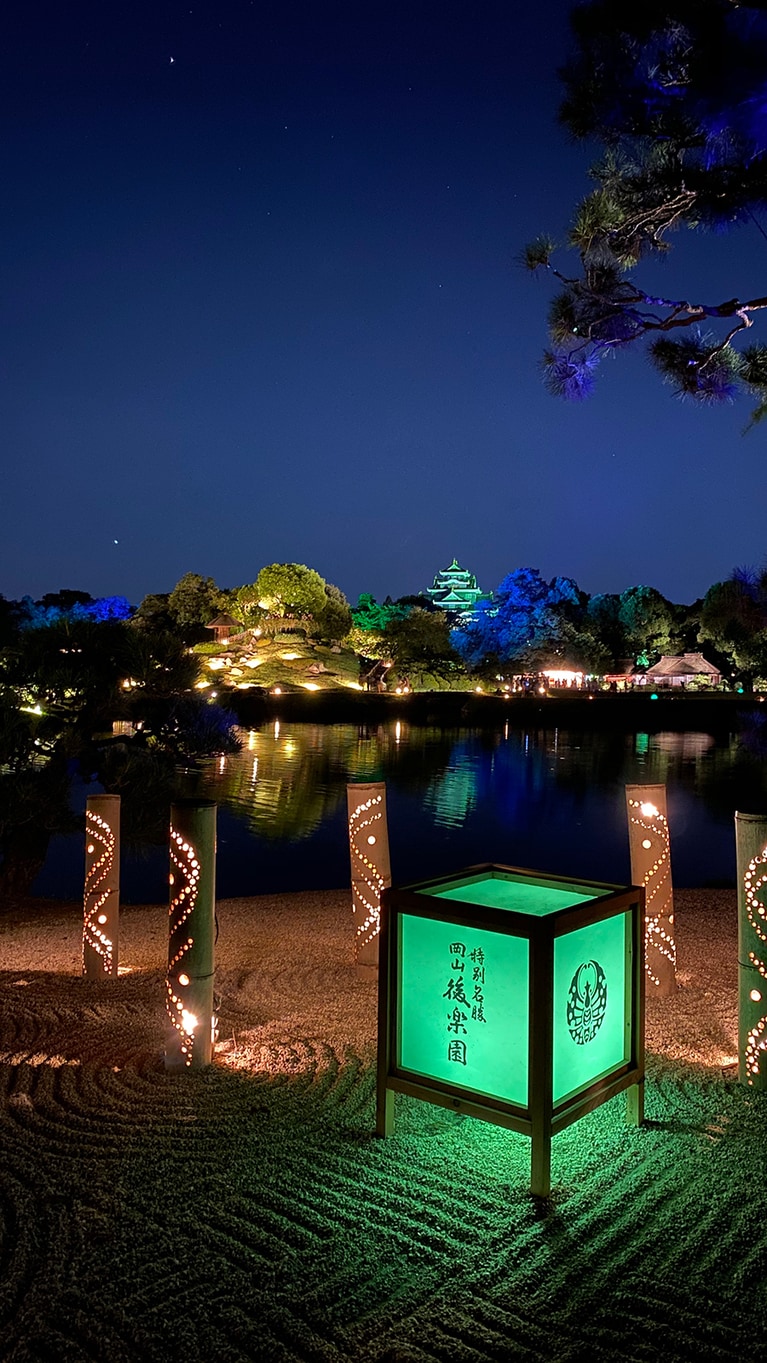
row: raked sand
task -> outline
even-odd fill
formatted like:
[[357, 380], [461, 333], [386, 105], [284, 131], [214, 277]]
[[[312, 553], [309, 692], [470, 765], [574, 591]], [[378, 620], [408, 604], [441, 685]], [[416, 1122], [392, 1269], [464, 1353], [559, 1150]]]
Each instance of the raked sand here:
[[767, 1102], [734, 1079], [737, 1032], [737, 929], [734, 891], [682, 891], [675, 896], [680, 986], [672, 999], [647, 1001], [647, 1121], [641, 1129], [626, 1126], [621, 1095], [554, 1139], [552, 1202], [542, 1207], [528, 1196], [529, 1146], [525, 1138], [411, 1099], [397, 1098], [397, 1133], [386, 1143], [374, 1138], [376, 989], [358, 978], [353, 965], [350, 894], [338, 891], [221, 901], [216, 982], [222, 1031], [213, 1067], [197, 1074], [168, 1075], [163, 1070], [166, 906], [128, 907], [121, 916], [121, 979], [92, 985], [80, 977], [80, 906], [40, 902], [0, 920], [0, 1353], [3, 1362], [236, 1363], [247, 1360], [369, 1360], [373, 1363], [478, 1363], [511, 1358], [591, 1363], [612, 1359], [762, 1360], [767, 1347]]

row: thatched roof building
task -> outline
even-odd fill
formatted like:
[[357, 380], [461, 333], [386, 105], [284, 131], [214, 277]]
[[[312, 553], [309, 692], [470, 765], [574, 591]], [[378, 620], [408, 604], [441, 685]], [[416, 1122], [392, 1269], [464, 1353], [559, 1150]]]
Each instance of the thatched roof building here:
[[687, 653], [675, 656], [665, 655], [655, 664], [646, 671], [646, 681], [656, 686], [683, 686], [693, 680], [704, 680], [711, 685], [719, 685], [722, 679], [720, 670], [705, 659], [701, 653]]

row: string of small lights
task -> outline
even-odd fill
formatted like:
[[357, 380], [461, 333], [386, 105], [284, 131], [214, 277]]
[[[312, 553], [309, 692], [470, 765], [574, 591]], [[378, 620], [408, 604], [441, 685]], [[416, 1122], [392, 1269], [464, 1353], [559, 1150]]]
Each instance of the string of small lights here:
[[108, 915], [104, 912], [111, 890], [111, 874], [113, 869], [116, 843], [115, 835], [109, 824], [101, 815], [90, 809], [86, 809], [86, 872], [84, 890], [83, 940], [83, 972], [87, 973], [87, 948], [95, 952], [105, 975], [114, 974], [114, 943], [103, 929], [108, 922]]
[[357, 945], [367, 944], [377, 936], [380, 928], [380, 896], [386, 885], [385, 877], [364, 848], [377, 846], [377, 836], [373, 829], [381, 825], [383, 820], [383, 794], [378, 794], [359, 804], [349, 816], [349, 827], [356, 924]]
[[653, 985], [660, 986], [661, 981], [654, 953], [669, 961], [672, 970], [676, 970], [676, 954], [670, 857], [670, 840], [667, 820], [661, 811], [652, 803], [628, 796], [630, 824], [641, 833], [641, 849], [652, 859], [642, 878], [646, 893], [645, 912], [645, 958], [646, 972]]
[[170, 857], [173, 868], [168, 879], [175, 891], [169, 905], [169, 961], [166, 982], [166, 1005], [169, 1018], [179, 1036], [181, 1053], [188, 1068], [193, 1062], [195, 1034], [199, 1020], [186, 1005], [185, 991], [190, 985], [190, 976], [181, 969], [182, 962], [194, 946], [194, 940], [184, 928], [195, 908], [200, 877], [200, 864], [195, 847], [171, 826], [170, 833]]
[[[744, 875], [744, 886], [746, 911], [749, 923], [760, 942], [767, 944], [767, 908], [759, 897], [759, 893], [767, 883], [767, 846], [750, 861]], [[753, 1085], [759, 1076], [760, 1053], [767, 1048], [767, 1013], [747, 1033], [744, 1052], [747, 1084]], [[754, 950], [748, 950], [750, 964], [756, 968], [763, 980], [767, 981], [767, 964]], [[752, 988], [749, 995], [752, 1002], [759, 1003], [763, 1001], [764, 989]]]

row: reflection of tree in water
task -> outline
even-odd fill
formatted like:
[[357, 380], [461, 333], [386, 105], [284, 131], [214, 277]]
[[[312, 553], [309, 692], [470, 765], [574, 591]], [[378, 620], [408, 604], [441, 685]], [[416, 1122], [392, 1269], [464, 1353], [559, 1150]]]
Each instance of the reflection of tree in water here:
[[548, 820], [554, 828], [576, 819], [593, 806], [595, 794], [615, 798], [615, 809], [623, 810], [623, 787], [628, 783], [668, 784], [696, 793], [714, 816], [731, 818], [734, 808], [767, 808], [767, 779], [764, 766], [746, 753], [729, 737], [717, 739], [711, 734], [666, 732], [652, 734], [601, 733], [539, 729], [527, 731], [478, 732], [453, 736], [449, 758], [438, 775], [432, 777], [424, 799], [437, 824], [459, 828], [478, 810], [492, 808], [499, 819], [518, 830], [537, 827]]
[[763, 757], [749, 750], [735, 740], [729, 749], [717, 749], [707, 756], [709, 760], [700, 763], [697, 773], [696, 788], [701, 799], [707, 809], [721, 821], [733, 821], [735, 810], [753, 813], [764, 813], [767, 809], [767, 769]]
[[310, 836], [345, 803], [347, 782], [385, 780], [395, 791], [399, 784], [411, 792], [427, 788], [434, 772], [447, 767], [454, 740], [439, 731], [388, 726], [272, 725], [244, 734], [241, 753], [204, 762], [199, 792], [224, 804], [233, 812], [245, 816], [253, 832], [268, 841], [295, 840]]
[[734, 739], [689, 733], [628, 734], [551, 730], [445, 730], [391, 724], [366, 726], [271, 725], [244, 734], [241, 753], [207, 760], [193, 793], [215, 799], [245, 820], [255, 836], [272, 843], [305, 839], [342, 814], [347, 781], [386, 780], [389, 800], [415, 800], [436, 828], [458, 829], [486, 818], [522, 837], [527, 833], [539, 839], [542, 826], [561, 831], [586, 826], [614, 806], [616, 828], [623, 817], [623, 786], [628, 783], [661, 783], [691, 791], [718, 820], [731, 819], [734, 808], [767, 808], [767, 790], [763, 762], [743, 751]]
[[270, 730], [252, 735], [241, 753], [205, 762], [199, 792], [227, 806], [234, 813], [245, 816], [249, 826], [256, 835], [268, 841], [294, 840], [309, 836], [335, 811], [342, 798], [344, 787], [340, 779], [333, 779], [330, 758], [306, 736], [280, 735], [275, 739]]
[[767, 808], [767, 771], [761, 758], [731, 734], [716, 736], [707, 733], [666, 731], [655, 733], [589, 733], [545, 731], [535, 735], [536, 743], [548, 760], [546, 796], [556, 799], [566, 792], [577, 804], [585, 803], [594, 790], [614, 790], [617, 798], [626, 784], [660, 784], [683, 789], [697, 796], [704, 808], [720, 822], [732, 819], [735, 809], [756, 810]]
[[168, 836], [168, 815], [170, 803], [181, 795], [195, 794], [194, 788], [189, 788], [185, 775], [160, 753], [130, 743], [111, 745], [95, 755], [94, 772], [107, 792], [121, 796], [121, 842], [123, 849], [135, 854], [143, 852], [149, 847], [166, 845]]

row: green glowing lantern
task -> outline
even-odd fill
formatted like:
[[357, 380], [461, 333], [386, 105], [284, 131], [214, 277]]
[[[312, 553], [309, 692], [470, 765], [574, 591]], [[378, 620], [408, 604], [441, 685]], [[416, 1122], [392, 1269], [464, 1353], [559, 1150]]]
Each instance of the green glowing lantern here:
[[640, 1124], [643, 1114], [644, 1054], [644, 889], [570, 880], [522, 869], [487, 864], [470, 868], [450, 877], [383, 891], [381, 909], [377, 1134], [388, 1137], [394, 1130], [394, 1093], [403, 1092], [528, 1135], [532, 1143], [532, 1192], [543, 1197], [550, 1193], [551, 1137], [618, 1092], [628, 1090], [628, 1119]]

